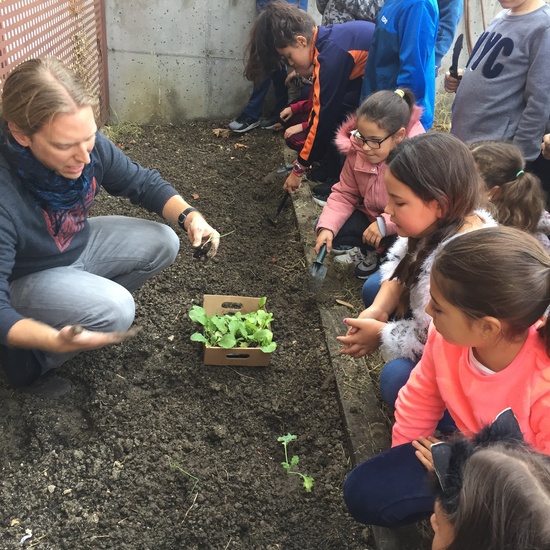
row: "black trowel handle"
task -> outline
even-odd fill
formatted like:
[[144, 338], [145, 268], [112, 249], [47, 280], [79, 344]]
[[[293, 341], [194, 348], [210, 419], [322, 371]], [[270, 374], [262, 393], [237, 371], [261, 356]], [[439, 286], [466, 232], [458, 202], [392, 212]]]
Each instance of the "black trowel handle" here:
[[278, 216], [284, 207], [290, 195], [290, 192], [286, 190], [277, 208], [277, 210], [275, 216], [276, 217]]

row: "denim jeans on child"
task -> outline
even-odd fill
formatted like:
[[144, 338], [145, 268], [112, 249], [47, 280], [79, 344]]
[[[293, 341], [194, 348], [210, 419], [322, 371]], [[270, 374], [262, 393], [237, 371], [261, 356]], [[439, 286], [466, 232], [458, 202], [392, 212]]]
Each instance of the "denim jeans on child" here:
[[434, 501], [428, 472], [415, 455], [415, 450], [411, 443], [407, 443], [384, 451], [354, 468], [350, 473], [344, 483], [344, 499], [350, 513], [356, 521], [368, 525], [376, 525], [386, 527], [397, 527], [421, 520], [430, 516], [433, 511]]

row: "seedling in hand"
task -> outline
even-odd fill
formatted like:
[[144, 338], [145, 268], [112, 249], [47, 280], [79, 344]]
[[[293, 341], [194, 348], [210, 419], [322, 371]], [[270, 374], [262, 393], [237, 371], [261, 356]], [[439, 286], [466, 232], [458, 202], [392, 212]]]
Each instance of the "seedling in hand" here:
[[[205, 242], [198, 246], [193, 248], [193, 258], [200, 261], [202, 259], [206, 260], [208, 258], [208, 254], [212, 246], [213, 235], [211, 234]], [[234, 232], [235, 230], [227, 233], [223, 235], [220, 235], [220, 239]]]
[[287, 471], [287, 474], [297, 475], [301, 477], [303, 481], [303, 485], [306, 491], [307, 492], [311, 492], [314, 484], [314, 478], [306, 475], [298, 471], [291, 469], [299, 464], [299, 457], [296, 455], [292, 455], [290, 463], [288, 459], [288, 446], [291, 442], [296, 440], [297, 436], [289, 433], [278, 438], [278, 441], [281, 442], [284, 448], [285, 457], [285, 461], [281, 463], [282, 467]]

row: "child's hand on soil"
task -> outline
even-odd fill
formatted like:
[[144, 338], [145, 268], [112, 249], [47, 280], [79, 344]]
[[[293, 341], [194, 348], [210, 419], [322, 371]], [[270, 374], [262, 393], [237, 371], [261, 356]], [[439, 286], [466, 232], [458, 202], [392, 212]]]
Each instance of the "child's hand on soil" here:
[[290, 107], [286, 107], [281, 111], [279, 117], [280, 115], [281, 120], [285, 121], [289, 120], [292, 116], [292, 110]]
[[362, 238], [363, 242], [371, 246], [376, 249], [379, 247], [381, 240], [383, 236], [380, 232], [377, 221], [371, 223], [364, 232]]
[[338, 336], [337, 340], [345, 346], [339, 353], [348, 355], [354, 358], [359, 358], [372, 353], [380, 346], [381, 341], [380, 332], [386, 324], [374, 319], [359, 319], [347, 318], [343, 321], [350, 327], [345, 336]]
[[330, 253], [332, 249], [333, 235], [332, 231], [327, 229], [322, 229], [319, 233], [316, 240], [315, 247], [315, 253], [318, 254], [323, 244], [326, 244], [327, 253]]
[[296, 191], [301, 185], [301, 180], [302, 180], [301, 176], [297, 176], [291, 172], [287, 178], [283, 186], [283, 190], [288, 191], [292, 193]]
[[432, 436], [427, 438], [421, 437], [411, 443], [416, 450], [415, 455], [429, 472], [434, 470], [432, 453], [431, 450], [431, 446], [436, 443], [440, 442], [440, 440]]

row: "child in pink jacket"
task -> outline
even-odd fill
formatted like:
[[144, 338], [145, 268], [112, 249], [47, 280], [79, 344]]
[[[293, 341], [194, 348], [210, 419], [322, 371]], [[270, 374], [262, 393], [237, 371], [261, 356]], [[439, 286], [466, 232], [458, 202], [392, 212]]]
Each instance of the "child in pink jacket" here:
[[433, 499], [426, 481], [426, 470], [433, 469], [432, 444], [438, 442], [434, 434], [445, 412], [451, 417], [457, 430], [469, 437], [491, 422], [503, 409], [512, 408], [526, 442], [540, 452], [550, 456], [550, 325], [541, 321], [550, 305], [550, 258], [534, 237], [516, 228], [501, 226], [481, 229], [453, 237], [438, 251], [431, 270], [430, 301], [425, 310], [434, 320], [423, 354], [397, 398], [391, 448], [356, 467], [345, 481], [344, 496], [351, 514], [361, 523], [394, 527], [419, 520], [433, 512]]
[[387, 158], [391, 150], [405, 138], [426, 132], [419, 120], [423, 110], [416, 106], [413, 93], [407, 89], [393, 92], [386, 90], [374, 93], [365, 100], [354, 115], [345, 122], [339, 130], [335, 142], [340, 151], [347, 157], [338, 182], [334, 185], [317, 224], [316, 253], [326, 243], [328, 253], [332, 250], [339, 255], [334, 259], [339, 263], [357, 263], [355, 273], [358, 278], [365, 279], [378, 268], [379, 259], [377, 251], [391, 243], [397, 230], [384, 212], [388, 199], [384, 179]]

